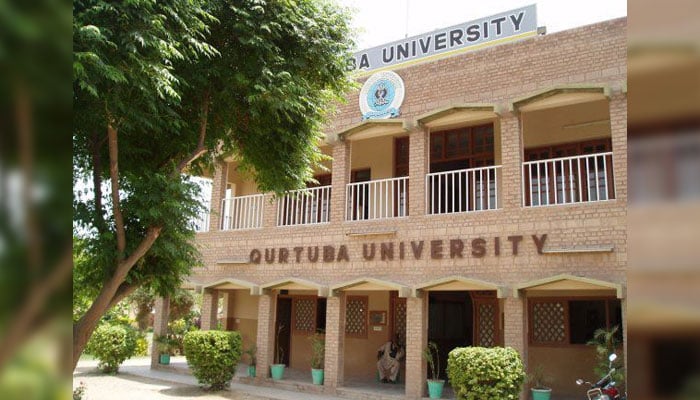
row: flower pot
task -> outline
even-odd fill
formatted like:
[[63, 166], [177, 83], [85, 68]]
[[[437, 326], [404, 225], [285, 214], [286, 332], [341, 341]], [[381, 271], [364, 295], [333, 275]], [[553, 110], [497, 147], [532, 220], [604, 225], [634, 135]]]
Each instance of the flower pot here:
[[160, 354], [159, 359], [159, 363], [163, 365], [169, 365], [170, 361], [170, 355], [168, 354]]
[[249, 377], [255, 377], [256, 375], [256, 366], [254, 365], [249, 365], [247, 368], [247, 372]]
[[283, 377], [285, 368], [285, 364], [274, 364], [270, 366], [272, 379], [275, 380], [281, 380]]
[[324, 370], [322, 369], [313, 369], [312, 367], [311, 371], [312, 377], [312, 383], [316, 385], [322, 385], [324, 380]]
[[445, 381], [443, 380], [428, 380], [427, 382], [428, 386], [429, 398], [434, 399], [438, 399], [442, 397], [442, 394]]
[[552, 389], [536, 389], [532, 388], [531, 391], [533, 400], [550, 400], [551, 394]]

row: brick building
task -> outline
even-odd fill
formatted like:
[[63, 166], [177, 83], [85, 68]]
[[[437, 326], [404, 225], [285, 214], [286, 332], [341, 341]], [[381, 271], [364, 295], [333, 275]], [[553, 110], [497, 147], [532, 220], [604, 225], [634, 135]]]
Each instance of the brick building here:
[[[237, 172], [234, 161], [220, 165], [212, 175], [211, 214], [206, 228], [196, 236], [206, 265], [191, 276], [191, 284], [203, 293], [202, 329], [221, 327], [242, 332], [245, 346], [257, 343], [258, 383], [266, 384], [277, 346], [285, 350], [281, 361], [292, 369], [307, 371], [310, 367], [310, 344], [306, 337], [319, 330], [326, 334], [324, 393], [340, 393], [355, 382], [374, 382], [377, 348], [396, 334], [406, 345], [398, 392], [408, 398], [425, 396], [427, 371], [421, 352], [430, 339], [440, 346], [443, 361], [452, 347], [506, 345], [518, 350], [529, 367], [541, 364], [553, 378], [554, 394], [581, 394], [573, 380], [593, 375], [594, 351], [585, 344], [596, 328], [625, 324], [627, 176], [626, 19], [622, 18], [547, 35], [541, 35], [392, 69], [405, 83], [405, 97], [398, 118], [363, 121], [358, 105], [359, 91], [350, 93], [328, 128], [324, 152], [333, 158], [317, 176], [320, 184], [275, 200]], [[159, 300], [156, 331], [163, 331], [164, 303]], [[358, 77], [361, 85], [369, 76]]]

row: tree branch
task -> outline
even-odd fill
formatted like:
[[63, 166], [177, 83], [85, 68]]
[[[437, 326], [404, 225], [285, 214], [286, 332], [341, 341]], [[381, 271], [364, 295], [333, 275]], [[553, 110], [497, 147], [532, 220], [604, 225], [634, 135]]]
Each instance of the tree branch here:
[[103, 214], [102, 195], [101, 161], [100, 150], [103, 140], [101, 140], [99, 134], [95, 133], [91, 145], [92, 157], [93, 165], [92, 165], [95, 206], [94, 224], [99, 233], [101, 234], [105, 233], [107, 229]]
[[193, 162], [207, 152], [205, 145], [205, 139], [207, 131], [208, 115], [209, 111], [210, 95], [208, 89], [203, 96], [202, 103], [200, 121], [199, 137], [196, 149], [186, 158], [181, 161], [176, 169], [175, 174], [180, 174]]
[[110, 309], [120, 302], [122, 300], [134, 292], [138, 289], [138, 287], [142, 286], [145, 282], [143, 282], [139, 285], [135, 285], [126, 283], [122, 283], [117, 290], [117, 291], [107, 307]]
[[124, 254], [126, 247], [126, 237], [123, 217], [120, 205], [119, 190], [118, 154], [117, 131], [110, 120], [107, 125], [108, 135], [110, 167], [111, 192], [113, 213], [115, 220], [117, 244], [118, 260], [123, 260]]
[[6, 334], [0, 341], [0, 371], [9, 359], [15, 352], [19, 345], [22, 343], [30, 336], [32, 324], [43, 309], [50, 296], [54, 294], [61, 284], [65, 283], [68, 279], [72, 270], [72, 249], [68, 248], [57, 264], [52, 269], [48, 277], [33, 284], [26, 293], [26, 299], [11, 321], [14, 321], [9, 326]]

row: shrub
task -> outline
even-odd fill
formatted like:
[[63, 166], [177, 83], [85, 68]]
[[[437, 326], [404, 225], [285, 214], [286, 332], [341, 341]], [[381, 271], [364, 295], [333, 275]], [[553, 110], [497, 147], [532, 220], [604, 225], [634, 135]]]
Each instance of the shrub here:
[[102, 324], [96, 329], [86, 347], [86, 351], [90, 354], [96, 357], [99, 361], [98, 368], [106, 373], [116, 373], [121, 363], [125, 360], [133, 356], [136, 350], [136, 334], [134, 330], [121, 325]]
[[241, 337], [239, 332], [215, 331], [195, 331], [186, 333], [184, 340], [184, 348], [187, 361], [194, 375], [200, 384], [207, 385], [215, 391], [227, 387], [234, 374], [237, 365], [241, 357]]
[[148, 341], [144, 334], [142, 333], [141, 333], [137, 335], [134, 355], [137, 356], [148, 356]]
[[511, 348], [494, 347], [496, 348], [466, 347], [453, 349], [449, 354], [448, 359], [447, 374], [449, 378], [457, 399], [468, 400], [485, 400], [518, 399], [525, 376], [523, 364], [518, 352]]

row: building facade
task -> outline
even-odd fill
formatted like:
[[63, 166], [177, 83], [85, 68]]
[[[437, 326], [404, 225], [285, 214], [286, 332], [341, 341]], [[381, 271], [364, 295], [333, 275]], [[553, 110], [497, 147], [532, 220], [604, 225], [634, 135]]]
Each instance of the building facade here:
[[[625, 324], [627, 177], [626, 19], [621, 18], [548, 35], [542, 35], [392, 69], [403, 80], [405, 95], [397, 118], [363, 120], [358, 104], [360, 91], [350, 93], [328, 127], [324, 152], [333, 158], [317, 175], [318, 185], [275, 199], [258, 191], [254, 184], [239, 173], [234, 162], [220, 164], [212, 176], [211, 214], [196, 238], [205, 266], [197, 269], [189, 282], [203, 293], [202, 328], [240, 330], [246, 346], [257, 344], [258, 382], [266, 382], [270, 364], [281, 362], [293, 369], [310, 369], [310, 334], [323, 331], [326, 342], [324, 390], [331, 393], [354, 381], [374, 381], [377, 348], [396, 335], [407, 349], [400, 374], [406, 399], [425, 396], [427, 372], [422, 353], [429, 340], [438, 343], [443, 359], [456, 346], [510, 346], [518, 350], [529, 369], [540, 364], [552, 377], [555, 394], [581, 394], [573, 380], [592, 376], [595, 354], [586, 344], [595, 329], [619, 326], [619, 338], [626, 344]], [[161, 300], [154, 329], [163, 331], [165, 305]], [[368, 75], [357, 78], [362, 85]]]

